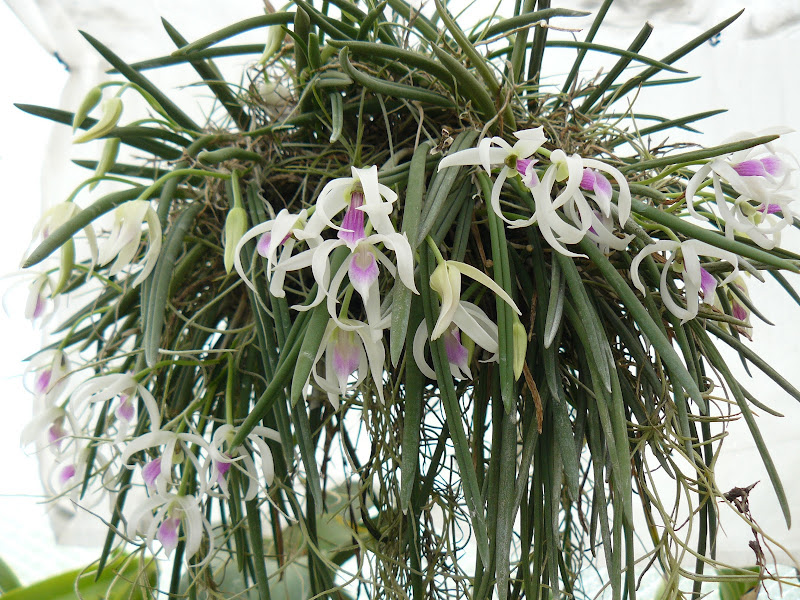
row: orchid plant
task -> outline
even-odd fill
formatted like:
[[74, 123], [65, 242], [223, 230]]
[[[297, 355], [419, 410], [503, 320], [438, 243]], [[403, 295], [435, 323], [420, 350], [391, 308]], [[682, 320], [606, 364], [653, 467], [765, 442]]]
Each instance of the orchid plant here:
[[[766, 273], [791, 290], [782, 272], [800, 272], [800, 257], [780, 245], [780, 232], [794, 223], [798, 163], [775, 142], [783, 130], [741, 134], [724, 143], [677, 152], [645, 138], [670, 131], [671, 137], [712, 113], [660, 118], [648, 128], [629, 103], [682, 57], [735, 21], [734, 15], [659, 61], [642, 54], [640, 39], [624, 52], [593, 43], [611, 0], [595, 16], [530, 0], [517, 2], [514, 17], [488, 16], [466, 30], [439, 0], [432, 17], [404, 0], [312, 2], [295, 0], [284, 8], [220, 30], [189, 44], [168, 22], [164, 25], [178, 47], [173, 55], [130, 65], [91, 35], [84, 36], [125, 80], [95, 87], [74, 115], [24, 104], [22, 110], [74, 126], [77, 141], [109, 139], [100, 161], [86, 162], [104, 195], [85, 206], [81, 190], [42, 217], [24, 267], [38, 267], [26, 316], [46, 328], [52, 344], [33, 357], [28, 372], [38, 412], [22, 439], [54, 457], [54, 492], [80, 504], [90, 493], [108, 506], [101, 572], [116, 545], [132, 544], [145, 554], [171, 560], [172, 575], [153, 596], [212, 597], [221, 576], [212, 565], [233, 561], [241, 592], [276, 598], [285, 568], [301, 566], [306, 597], [499, 598], [587, 596], [582, 574], [603, 554], [612, 598], [635, 598], [638, 565], [656, 566], [665, 574], [670, 598], [701, 590], [722, 512], [746, 518], [716, 485], [713, 468], [732, 409], [718, 391], [724, 388], [751, 431], [788, 524], [789, 504], [751, 408], [766, 406], [732, 374], [716, 347], [725, 343], [800, 400], [800, 393], [747, 347], [759, 330], [743, 274], [762, 282]], [[147, 69], [189, 63], [216, 97], [212, 122], [201, 125], [147, 78]], [[558, 42], [579, 52], [560, 89], [539, 80], [546, 42], [573, 22], [585, 33]], [[223, 82], [213, 60], [224, 55], [252, 53], [249, 88]], [[585, 53], [604, 53], [613, 61], [602, 81], [580, 78]], [[153, 116], [125, 126], [122, 93], [141, 95]], [[640, 556], [634, 547], [634, 503], [641, 501], [649, 552]], [[676, 480], [676, 498], [656, 494], [650, 473], [656, 466]], [[264, 32], [264, 47], [225, 42], [253, 28]], [[679, 558], [691, 542], [697, 564], [688, 584]], [[674, 527], [670, 516], [680, 504], [699, 529]], [[324, 540], [325, 527], [334, 520], [347, 534]], [[148, 155], [141, 163], [118, 154], [122, 146]], [[114, 212], [110, 231], [97, 219]]]

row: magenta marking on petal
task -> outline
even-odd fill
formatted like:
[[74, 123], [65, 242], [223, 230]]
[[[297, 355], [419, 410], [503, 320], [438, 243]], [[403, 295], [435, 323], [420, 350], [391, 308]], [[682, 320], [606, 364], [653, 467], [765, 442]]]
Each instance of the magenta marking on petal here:
[[358, 209], [364, 204], [364, 196], [363, 191], [356, 191], [351, 192], [350, 203], [345, 213], [342, 223], [342, 229], [337, 233], [338, 238], [351, 245], [366, 237], [364, 226], [364, 212]]
[[366, 289], [378, 278], [379, 270], [376, 259], [368, 247], [360, 247], [354, 254], [353, 258], [349, 266], [348, 272], [350, 280], [357, 289]]
[[595, 173], [595, 179], [593, 191], [599, 196], [602, 196], [609, 199], [611, 198], [612, 192], [611, 184], [605, 176], [600, 173]]
[[48, 442], [53, 445], [55, 445], [57, 449], [60, 449], [61, 444], [62, 440], [66, 437], [67, 433], [59, 422], [54, 422], [48, 430]]
[[530, 167], [531, 163], [535, 163], [537, 161], [534, 159], [517, 159], [516, 164], [516, 169], [519, 174], [524, 177], [527, 173], [529, 167]]
[[584, 168], [582, 174], [582, 178], [579, 187], [584, 190], [590, 191], [594, 191], [597, 177], [595, 171], [589, 168]]
[[164, 548], [168, 557], [178, 544], [178, 531], [180, 523], [180, 519], [177, 517], [171, 517], [164, 520], [159, 526], [156, 536]]
[[145, 464], [142, 470], [142, 476], [146, 485], [150, 488], [154, 486], [156, 480], [161, 473], [161, 457], [152, 460]]
[[767, 173], [767, 171], [764, 164], [759, 160], [754, 159], [750, 160], [747, 160], [731, 166], [740, 176], [746, 177], [759, 176], [764, 177]]
[[271, 232], [266, 232], [260, 236], [258, 243], [257, 241], [256, 249], [259, 255], [265, 258], [269, 256], [270, 247], [271, 243]]
[[34, 392], [37, 394], [41, 394], [45, 392], [49, 387], [52, 375], [52, 369], [46, 369], [37, 375], [34, 385]]
[[226, 474], [230, 470], [231, 462], [219, 461], [214, 460], [214, 464], [216, 467], [218, 474], [217, 478], [219, 483], [222, 483]]
[[771, 203], [766, 205], [762, 204], [759, 206], [757, 210], [762, 213], [771, 214], [782, 213], [782, 208], [780, 204]]
[[535, 170], [533, 167], [538, 161], [535, 159], [518, 159], [516, 167], [518, 173], [519, 173], [524, 184], [530, 189], [538, 185], [539, 180]]
[[713, 296], [717, 283], [716, 279], [708, 271], [701, 267], [701, 292], [705, 300], [710, 300]]
[[135, 410], [132, 401], [131, 397], [124, 394], [120, 396], [121, 403], [115, 410], [116, 417], [123, 421], [129, 422], [133, 419]]
[[783, 164], [780, 158], [774, 155], [771, 155], [766, 157], [760, 159], [760, 160], [766, 171], [770, 175], [775, 176], [779, 174], [782, 169]]
[[75, 476], [76, 470], [74, 465], [71, 464], [66, 466], [60, 471], [58, 479], [60, 484], [63, 485], [67, 483], [71, 478]]
[[36, 319], [40, 317], [44, 314], [46, 306], [46, 301], [42, 294], [37, 294], [35, 306], [32, 315], [32, 319]]
[[463, 371], [467, 370], [468, 364], [468, 351], [461, 342], [460, 337], [460, 330], [453, 324], [444, 335], [445, 345], [448, 361], [457, 366]]
[[732, 315], [738, 320], [746, 322], [749, 316], [749, 311], [741, 304], [735, 300], [731, 301]]
[[346, 380], [359, 366], [360, 358], [359, 346], [356, 344], [353, 333], [339, 330], [336, 335], [336, 340], [333, 349], [333, 354], [332, 361], [335, 373], [337, 377], [340, 381]]

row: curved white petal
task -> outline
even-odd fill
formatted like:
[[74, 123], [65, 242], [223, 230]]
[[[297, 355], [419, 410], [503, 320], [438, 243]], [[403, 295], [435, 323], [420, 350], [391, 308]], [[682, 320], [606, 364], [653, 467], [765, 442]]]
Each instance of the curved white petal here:
[[376, 387], [381, 403], [384, 403], [383, 380], [383, 374], [385, 366], [385, 351], [382, 340], [375, 340], [369, 327], [363, 326], [356, 329], [357, 334], [361, 337], [367, 357], [370, 372]]
[[629, 186], [627, 181], [623, 174], [616, 168], [601, 161], [587, 158], [582, 160], [585, 166], [606, 172], [614, 178], [619, 188], [618, 200], [617, 204], [618, 208], [619, 225], [623, 227], [630, 216], [632, 199]]
[[477, 165], [481, 162], [479, 150], [478, 148], [469, 148], [448, 155], [441, 159], [438, 165], [437, 171], [440, 171], [445, 168], [453, 166], [458, 166]]
[[436, 374], [432, 367], [427, 363], [424, 350], [427, 339], [427, 326], [424, 319], [418, 327], [414, 337], [412, 346], [414, 361], [422, 374], [431, 379], [436, 380]]
[[120, 460], [124, 466], [127, 463], [130, 457], [134, 454], [144, 449], [163, 445], [176, 440], [176, 434], [169, 431], [162, 431], [158, 430], [138, 437], [132, 440], [125, 448], [121, 455]]
[[639, 276], [639, 270], [640, 264], [646, 256], [657, 252], [666, 251], [674, 251], [680, 246], [679, 242], [668, 240], [662, 240], [646, 246], [633, 258], [630, 269], [631, 277], [633, 285], [643, 294], [646, 294], [646, 289]]
[[430, 287], [439, 294], [441, 301], [441, 307], [439, 316], [431, 334], [431, 340], [437, 339], [444, 333], [451, 322], [460, 299], [461, 281], [461, 274], [459, 270], [450, 267], [450, 260], [440, 264], [435, 270], [430, 279]]
[[148, 205], [145, 216], [148, 226], [148, 248], [145, 254], [143, 268], [139, 273], [133, 282], [134, 287], [138, 285], [146, 279], [155, 266], [160, 254], [162, 243], [162, 231], [159, 218], [156, 212]]
[[395, 233], [391, 235], [379, 236], [370, 236], [370, 240], [375, 238], [376, 242], [379, 241], [395, 253], [397, 265], [397, 273], [403, 284], [415, 294], [419, 294], [414, 281], [414, 265], [413, 252], [407, 238], [406, 233]]
[[466, 302], [461, 302], [453, 318], [453, 322], [460, 330], [471, 338], [475, 343], [494, 355], [499, 351], [498, 339], [498, 328], [481, 309], [473, 304]]
[[[501, 288], [494, 280], [490, 278], [484, 273], [473, 266], [455, 261], [447, 261], [448, 265], [490, 289], [509, 305], [519, 316], [521, 312], [513, 300], [506, 291]], [[460, 284], [459, 286], [459, 295], [460, 293]]]
[[[674, 255], [668, 259], [663, 268], [660, 280], [660, 290], [662, 302], [667, 309], [684, 323], [696, 316], [696, 307], [694, 314], [678, 305], [673, 299], [668, 286], [668, 277], [671, 266], [674, 260]], [[696, 303], [698, 290], [695, 288], [694, 293], [695, 303]], [[687, 283], [686, 287], [687, 295], [689, 291], [689, 286]]]
[[[686, 186], [685, 195], [687, 208], [692, 216], [703, 221], [708, 221], [708, 218], [698, 213], [694, 206], [694, 198], [700, 185], [711, 171], [711, 163], [704, 165], [692, 176]], [[718, 205], [720, 202], [727, 202], [722, 198], [717, 197]]]

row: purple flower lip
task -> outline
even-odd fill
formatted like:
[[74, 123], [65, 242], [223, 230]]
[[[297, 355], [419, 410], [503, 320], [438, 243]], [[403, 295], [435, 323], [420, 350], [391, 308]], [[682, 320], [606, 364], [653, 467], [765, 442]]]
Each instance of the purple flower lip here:
[[53, 445], [58, 449], [60, 449], [61, 443], [67, 434], [60, 422], [54, 422], [50, 427], [47, 432], [48, 438], [48, 442]]
[[49, 387], [52, 376], [52, 369], [46, 369], [39, 374], [36, 378], [34, 385], [34, 392], [37, 394], [41, 394], [45, 392]]
[[379, 270], [376, 258], [372, 252], [362, 244], [355, 252], [348, 269], [350, 280], [358, 291], [364, 295], [372, 284], [378, 279], [379, 274]]
[[342, 229], [337, 233], [338, 238], [351, 245], [366, 237], [364, 223], [364, 212], [358, 209], [364, 204], [364, 195], [363, 191], [353, 191], [351, 194], [350, 203], [345, 213], [342, 223]]
[[700, 271], [701, 279], [701, 292], [704, 299], [708, 301], [712, 298], [717, 285], [717, 282], [711, 273], [701, 267]]
[[594, 192], [605, 197], [611, 198], [611, 186], [607, 178], [594, 169], [586, 168], [583, 169], [582, 178], [579, 187], [584, 190]]
[[158, 457], [145, 464], [142, 470], [142, 475], [146, 485], [149, 489], [154, 486], [156, 480], [161, 473], [161, 458]]
[[[256, 246], [257, 253], [264, 258], [268, 258], [270, 253], [272, 240], [271, 232], [265, 232], [259, 239]], [[278, 246], [282, 245], [293, 235], [290, 231], [280, 242]]]
[[40, 318], [44, 314], [46, 306], [46, 301], [41, 293], [37, 295], [35, 306], [32, 314], [32, 318], [35, 319]]
[[156, 537], [161, 543], [165, 550], [168, 557], [176, 547], [178, 542], [178, 531], [180, 524], [180, 519], [177, 517], [169, 517], [160, 524], [158, 530]]
[[[230, 469], [232, 462], [220, 461], [215, 460], [214, 463], [216, 467], [218, 475], [217, 479], [221, 484], [224, 480], [225, 476]], [[226, 457], [230, 458], [230, 455], [226, 454]]]
[[445, 344], [448, 361], [459, 366], [465, 362], [468, 356], [468, 352], [461, 342], [460, 330], [454, 325], [452, 325], [445, 338]]
[[343, 381], [359, 368], [360, 356], [360, 349], [354, 339], [352, 332], [340, 331], [335, 334], [337, 336], [333, 351], [333, 356], [332, 360], [334, 370], [339, 380]]
[[446, 352], [449, 362], [457, 367], [463, 373], [471, 378], [471, 373], [469, 367], [469, 352], [465, 346], [461, 343], [461, 333], [459, 329], [455, 324], [451, 324], [448, 330], [443, 337], [445, 344]]
[[738, 320], [746, 322], [748, 318], [748, 310], [738, 302], [734, 301], [731, 303], [732, 315]]
[[531, 188], [539, 184], [538, 175], [532, 166], [538, 162], [536, 159], [517, 159], [516, 164], [516, 169], [522, 179], [524, 184], [530, 188]]
[[59, 474], [59, 483], [62, 485], [66, 484], [68, 481], [74, 477], [76, 473], [76, 469], [74, 465], [69, 464], [62, 469]]
[[115, 411], [115, 415], [122, 421], [130, 422], [134, 416], [134, 407], [130, 396], [121, 393], [120, 398], [120, 403]]
[[772, 155], [764, 158], [747, 160], [731, 166], [740, 176], [747, 177], [758, 177], [774, 176], [780, 173], [782, 166], [782, 160], [776, 156]]
[[773, 203], [763, 204], [758, 207], [757, 210], [762, 213], [771, 214], [781, 213], [782, 209], [781, 205]]

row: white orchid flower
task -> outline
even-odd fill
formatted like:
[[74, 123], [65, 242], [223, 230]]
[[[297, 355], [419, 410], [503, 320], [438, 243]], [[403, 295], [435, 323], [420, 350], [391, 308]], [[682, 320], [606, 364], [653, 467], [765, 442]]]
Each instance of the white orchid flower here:
[[[327, 227], [341, 231], [340, 238], [350, 242], [359, 237], [363, 237], [364, 225], [364, 215], [368, 216], [374, 230], [383, 235], [388, 235], [395, 232], [389, 216], [393, 209], [392, 205], [397, 199], [397, 194], [388, 187], [379, 183], [377, 165], [364, 169], [352, 168], [352, 177], [338, 178], [331, 181], [326, 184], [316, 201], [314, 211], [303, 230], [297, 234], [300, 239], [317, 239]], [[337, 226], [330, 220], [344, 209], [347, 209], [342, 226]]]
[[[381, 299], [378, 285], [379, 263], [383, 265], [392, 276], [398, 276], [403, 284], [414, 293], [418, 294], [414, 281], [414, 270], [413, 253], [405, 233], [392, 233], [388, 235], [374, 234], [356, 241], [352, 245], [344, 240], [333, 240], [325, 242], [318, 248], [312, 261], [312, 272], [321, 289], [325, 291], [329, 313], [340, 328], [347, 329], [352, 327], [339, 318], [336, 308], [338, 291], [345, 277], [348, 277], [349, 281], [362, 298], [368, 323], [379, 336], [379, 329]], [[351, 252], [333, 276], [328, 286], [327, 281], [330, 270], [328, 256], [335, 248], [344, 245], [350, 246]], [[379, 243], [395, 253], [396, 266], [379, 248]]]
[[192, 495], [179, 495], [168, 493], [159, 493], [149, 498], [136, 507], [127, 520], [127, 530], [130, 536], [142, 534], [151, 552], [155, 553], [153, 545], [156, 538], [161, 544], [168, 558], [178, 545], [180, 528], [185, 536], [185, 557], [190, 558], [198, 552], [203, 538], [203, 531], [206, 531], [209, 547], [207, 558], [213, 555], [214, 537], [210, 523], [203, 516], [199, 499]]
[[[457, 152], [444, 158], [439, 164], [439, 169], [454, 166], [481, 164], [489, 174], [493, 165], [503, 164], [492, 188], [490, 205], [495, 213], [512, 228], [523, 228], [536, 223], [548, 243], [557, 251], [568, 256], [582, 256], [566, 249], [564, 245], [578, 243], [589, 231], [597, 220], [585, 196], [587, 191], [605, 218], [610, 218], [612, 191], [611, 184], [602, 172], [610, 174], [619, 187], [618, 218], [621, 225], [626, 223], [631, 211], [631, 194], [626, 180], [619, 170], [599, 160], [566, 155], [562, 150], [554, 150], [550, 156], [551, 164], [540, 181], [532, 166], [537, 162], [529, 158], [545, 141], [542, 127], [514, 133], [519, 140], [513, 147], [500, 138], [486, 138], [479, 143], [478, 147]], [[518, 175], [533, 195], [536, 212], [528, 219], [508, 219], [501, 211], [500, 196], [503, 183], [511, 175]], [[606, 228], [595, 228], [595, 240], [605, 246], [624, 249], [631, 238], [622, 241]], [[560, 193], [553, 199], [552, 194], [555, 182], [567, 182]], [[566, 222], [558, 211], [563, 208], [569, 212], [574, 223]]]
[[33, 322], [39, 321], [40, 326], [44, 326], [58, 309], [59, 297], [54, 295], [55, 287], [56, 286], [47, 272], [43, 272], [38, 274], [28, 288], [28, 296], [24, 313], [25, 318]]
[[[542, 235], [551, 247], [562, 254], [569, 256], [583, 256], [565, 249], [564, 244], [575, 244], [581, 241], [592, 226], [592, 211], [582, 194], [576, 190], [572, 191], [573, 196], [568, 196], [562, 192], [554, 202], [552, 195], [558, 169], [552, 165], [545, 173], [540, 183], [530, 188], [535, 204], [535, 212], [528, 220], [516, 220], [511, 226], [512, 228], [529, 226], [534, 223], [538, 226]], [[577, 209], [579, 226], [566, 221], [558, 211], [568, 200], [572, 200], [570, 208], [573, 214]]]
[[71, 413], [63, 406], [51, 406], [38, 411], [30, 422], [26, 424], [20, 435], [20, 445], [24, 447], [38, 440], [45, 434], [46, 446], [56, 454], [62, 451], [62, 444], [70, 435], [64, 425], [68, 423], [73, 435], [80, 435], [84, 430]]
[[[453, 315], [452, 321], [443, 335], [451, 374], [458, 379], [473, 379], [469, 366], [469, 349], [462, 341], [462, 335], [493, 355], [485, 362], [499, 362], [498, 326], [488, 316], [485, 312], [473, 303], [465, 301], [460, 301]], [[436, 379], [435, 372], [425, 359], [424, 347], [427, 339], [427, 324], [423, 321], [416, 331], [413, 342], [413, 356], [421, 372], [426, 376], [432, 379]]]
[[[327, 185], [317, 201], [315, 211], [299, 236], [304, 239], [318, 239], [324, 227], [329, 226], [337, 230], [337, 238], [322, 241], [308, 250], [283, 261], [276, 271], [286, 272], [311, 267], [318, 289], [315, 299], [309, 304], [292, 306], [297, 310], [309, 310], [327, 298], [329, 312], [338, 327], [345, 329], [352, 327], [339, 317], [336, 307], [339, 289], [346, 276], [361, 297], [367, 317], [367, 322], [373, 329], [373, 337], [380, 337], [380, 310], [381, 300], [378, 286], [379, 264], [383, 264], [392, 276], [399, 276], [403, 284], [415, 293], [413, 252], [405, 234], [396, 233], [389, 217], [396, 194], [378, 183], [376, 166], [369, 169], [353, 169], [354, 177], [334, 180]], [[351, 251], [336, 272], [331, 274], [330, 255], [337, 247], [346, 247]], [[341, 226], [335, 226], [329, 218], [347, 208]], [[395, 253], [396, 265], [388, 258], [379, 245]], [[372, 228], [376, 233], [367, 235]]]
[[113, 277], [132, 262], [140, 246], [143, 225], [146, 221], [148, 228], [148, 248], [145, 254], [143, 267], [133, 282], [134, 287], [143, 282], [154, 268], [162, 246], [162, 231], [159, 219], [149, 202], [142, 200], [133, 200], [124, 203], [114, 210], [114, 225], [108, 238], [103, 244], [99, 251], [99, 265], [105, 265], [114, 260], [109, 272]]
[[70, 363], [66, 354], [59, 350], [44, 350], [33, 357], [30, 364], [26, 369], [26, 374], [32, 374], [33, 380], [29, 390], [37, 397], [43, 398], [47, 406], [52, 406], [56, 398], [60, 396], [66, 386], [70, 373]]
[[146, 483], [150, 481], [147, 487], [156, 487], [160, 493], [165, 493], [168, 487], [173, 486], [172, 475], [173, 465], [178, 456], [186, 457], [191, 461], [198, 472], [202, 472], [202, 467], [198, 458], [190, 449], [189, 444], [195, 444], [199, 449], [209, 453], [211, 449], [209, 443], [201, 436], [195, 433], [177, 432], [155, 428], [150, 432], [135, 438], [126, 446], [120, 457], [122, 464], [127, 466], [129, 459], [138, 452], [150, 448], [165, 447], [158, 455], [159, 463], [157, 467], [148, 462], [144, 465], [143, 474]]
[[[672, 240], [658, 241], [643, 248], [631, 262], [631, 276], [633, 284], [644, 294], [645, 288], [639, 276], [639, 266], [645, 257], [653, 253], [667, 251], [671, 253], [662, 269], [660, 282], [660, 292], [662, 301], [667, 309], [684, 323], [697, 316], [699, 305], [698, 295], [702, 292], [704, 301], [712, 303], [716, 280], [711, 274], [700, 266], [700, 255], [717, 258], [728, 262], [733, 270], [719, 285], [724, 285], [734, 280], [738, 274], [738, 259], [735, 253], [721, 249], [695, 239], [680, 243]], [[673, 299], [668, 286], [668, 276], [671, 269], [682, 274], [686, 304], [686, 309], [678, 305]]]
[[[46, 210], [33, 228], [32, 237], [33, 241], [47, 239], [51, 233], [66, 223], [73, 217], [81, 212], [81, 208], [72, 202], [62, 202]], [[83, 229], [87, 241], [89, 245], [92, 269], [98, 260], [98, 248], [96, 234], [91, 224], [87, 224]]]
[[[473, 266], [453, 260], [441, 261], [431, 275], [430, 282], [430, 287], [439, 294], [441, 301], [441, 308], [439, 316], [430, 336], [431, 340], [435, 340], [445, 333], [454, 321], [457, 312], [463, 303], [460, 299], [461, 289], [461, 274], [465, 275], [487, 287], [504, 301], [520, 316], [521, 312], [510, 296], [493, 280]], [[477, 343], [481, 344], [473, 335], [473, 331], [460, 327]]]
[[[624, 226], [630, 215], [632, 201], [629, 187], [622, 173], [615, 168], [595, 159], [583, 158], [576, 154], [568, 156], [561, 150], [556, 150], [550, 156], [551, 164], [547, 169], [540, 183], [529, 187], [534, 199], [536, 210], [530, 219], [516, 222], [512, 227], [521, 227], [536, 223], [546, 241], [557, 251], [568, 256], [583, 256], [565, 249], [564, 244], [576, 244], [587, 235], [600, 245], [618, 249], [625, 249], [632, 237], [618, 238], [606, 224], [610, 223], [612, 190], [610, 182], [601, 172], [609, 173], [619, 186], [617, 210], [619, 225]], [[602, 215], [602, 221], [589, 204], [585, 195], [587, 191]], [[557, 182], [566, 182], [560, 193], [552, 198], [552, 187]], [[566, 222], [559, 213], [563, 208], [573, 223]]]
[[[319, 349], [315, 358], [312, 374], [317, 385], [328, 394], [328, 398], [335, 410], [339, 410], [339, 398], [358, 388], [369, 373], [373, 379], [380, 401], [384, 402], [383, 377], [385, 362], [385, 349], [381, 338], [375, 338], [373, 327], [360, 321], [349, 319], [345, 321], [346, 328], [342, 328], [332, 319], [328, 324]], [[325, 377], [320, 376], [317, 367], [324, 354]], [[379, 325], [384, 328], [389, 326], [389, 319], [387, 315]], [[351, 378], [355, 372], [359, 373], [356, 378]]]
[[161, 429], [161, 418], [157, 402], [150, 391], [129, 373], [115, 373], [92, 378], [80, 385], [71, 395], [71, 402], [75, 405], [92, 404], [118, 398], [119, 401], [114, 408], [114, 413], [119, 422], [115, 443], [122, 441], [126, 434], [130, 424], [135, 419], [136, 413], [137, 401], [140, 397], [148, 413], [151, 428], [155, 430]]
[[[414, 270], [413, 253], [406, 235], [393, 232], [387, 235], [377, 233], [352, 241], [344, 229], [339, 231], [340, 239], [326, 240], [320, 244], [285, 261], [279, 268], [286, 271], [299, 270], [310, 265], [318, 288], [316, 298], [309, 304], [292, 306], [294, 310], [302, 311], [309, 310], [327, 299], [329, 313], [339, 327], [346, 329], [352, 327], [345, 322], [346, 314], [341, 320], [336, 309], [338, 292], [346, 276], [361, 297], [369, 324], [377, 332], [379, 328], [381, 299], [378, 286], [379, 264], [383, 265], [392, 276], [399, 276], [403, 284], [413, 292], [418, 293], [414, 281]], [[335, 249], [344, 245], [351, 251], [331, 278], [330, 255]], [[380, 244], [394, 252], [396, 264], [392, 262], [380, 248]]]
[[[230, 444], [237, 432], [237, 428], [229, 424], [221, 425], [215, 432], [210, 443], [210, 449], [202, 473], [208, 473], [208, 485], [218, 484], [225, 497], [229, 497], [225, 476], [233, 465], [241, 469], [248, 479], [248, 488], [243, 500], [248, 501], [254, 499], [261, 488], [259, 473], [250, 451], [256, 450], [260, 458], [260, 473], [263, 478], [265, 487], [271, 485], [274, 479], [274, 465], [271, 451], [265, 440], [269, 439], [280, 442], [280, 436], [277, 431], [261, 426], [255, 426], [247, 436], [244, 445], [231, 449]], [[227, 449], [222, 448], [227, 445]]]
[[[603, 253], [608, 253], [610, 249], [621, 251], [627, 249], [630, 242], [636, 236], [632, 234], [625, 234], [621, 237], [617, 236], [612, 218], [603, 214], [598, 210], [592, 210], [591, 225], [584, 235], [594, 242]], [[567, 206], [566, 212], [574, 221], [578, 219], [575, 210], [574, 203]]]
[[[291, 256], [296, 244], [298, 235], [303, 229], [308, 218], [308, 211], [304, 209], [297, 213], [291, 213], [286, 209], [282, 209], [274, 218], [253, 227], [240, 239], [234, 251], [234, 266], [237, 272], [248, 287], [255, 291], [255, 287], [246, 275], [241, 260], [241, 251], [246, 243], [257, 237], [256, 252], [266, 260], [265, 275], [270, 284], [270, 293], [276, 297], [285, 297], [283, 289], [286, 270], [277, 267], [282, 263], [287, 261]], [[312, 247], [318, 244], [321, 240], [316, 238], [309, 238], [305, 240]]]
[[[780, 241], [780, 232], [794, 222], [794, 213], [789, 206], [797, 197], [796, 170], [797, 160], [772, 142], [764, 145], [736, 152], [726, 157], [718, 157], [701, 167], [687, 183], [685, 195], [689, 212], [698, 219], [708, 221], [707, 217], [697, 212], [693, 203], [698, 191], [710, 174], [714, 192], [715, 204], [724, 223], [726, 237], [733, 239], [736, 233], [744, 234], [764, 249], [773, 249]], [[791, 130], [777, 129], [758, 133], [741, 132], [726, 141], [732, 142], [772, 133], [784, 133]], [[724, 181], [739, 195], [729, 204], [722, 186]]]
[[[77, 500], [80, 493], [80, 486], [85, 476], [88, 463], [89, 449], [85, 444], [78, 443], [72, 445], [68, 451], [60, 453], [54, 462], [46, 467], [42, 482], [48, 495], [69, 494], [73, 500]], [[96, 466], [100, 467], [108, 462], [99, 453], [95, 456]]]
[[536, 161], [529, 158], [547, 141], [541, 127], [514, 132], [514, 136], [519, 140], [512, 146], [501, 137], [483, 138], [476, 148], [465, 149], [446, 156], [439, 162], [438, 170], [453, 166], [481, 165], [489, 175], [493, 166], [503, 165], [494, 182], [490, 200], [490, 204], [495, 213], [505, 222], [517, 227], [522, 220], [509, 221], [502, 213], [500, 205], [500, 193], [505, 180], [510, 176], [519, 175], [527, 186], [539, 181], [533, 168]]

